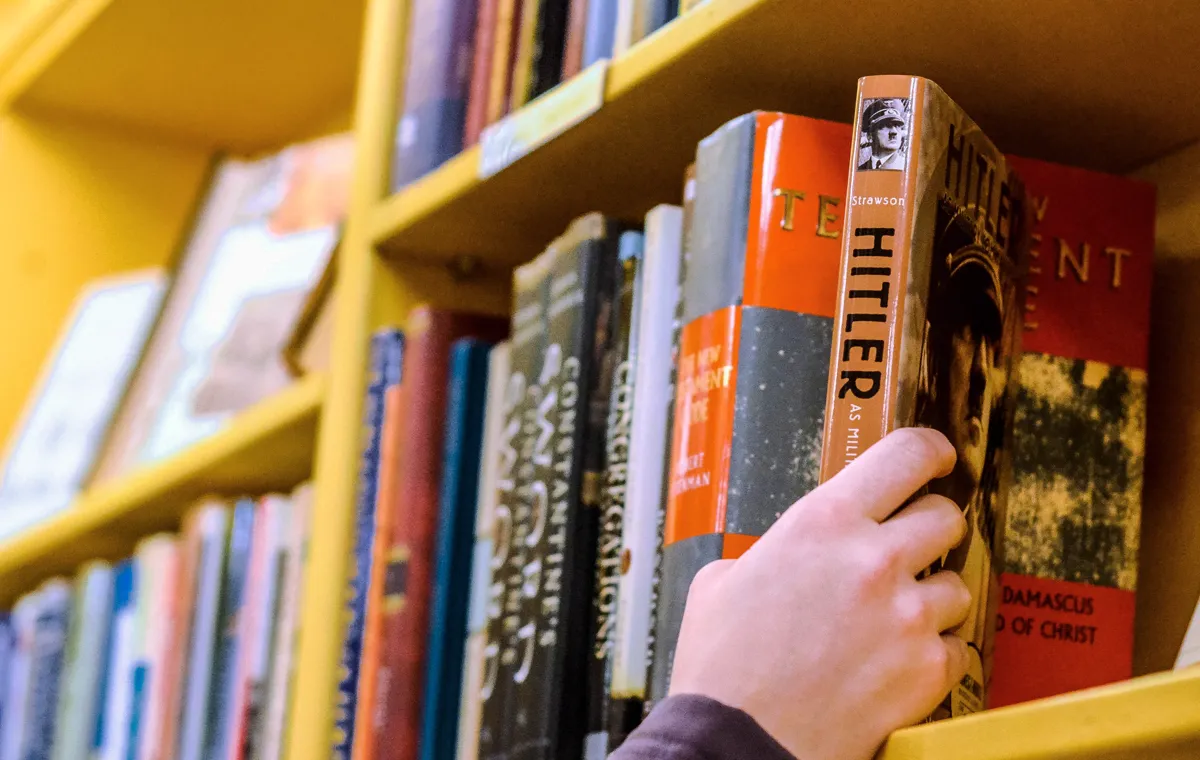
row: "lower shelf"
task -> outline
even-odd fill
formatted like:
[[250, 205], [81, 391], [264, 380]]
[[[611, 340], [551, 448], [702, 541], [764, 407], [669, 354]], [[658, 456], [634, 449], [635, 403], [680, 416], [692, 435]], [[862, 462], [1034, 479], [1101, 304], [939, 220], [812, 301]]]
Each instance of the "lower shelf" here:
[[209, 494], [235, 495], [289, 489], [311, 476], [317, 423], [325, 389], [324, 377], [309, 377], [238, 416], [222, 431], [173, 457], [139, 468], [119, 479], [87, 490], [72, 507], [0, 544], [0, 605], [7, 605], [44, 579], [57, 574], [72, 574], [81, 563], [90, 559], [117, 559], [129, 555], [139, 539], [157, 531], [176, 529], [188, 507], [199, 498]]
[[902, 730], [892, 735], [876, 760], [1050, 760], [1194, 760], [1200, 757], [1200, 669], [1193, 669], [1142, 677], [1113, 685], [991, 711], [979, 715]]

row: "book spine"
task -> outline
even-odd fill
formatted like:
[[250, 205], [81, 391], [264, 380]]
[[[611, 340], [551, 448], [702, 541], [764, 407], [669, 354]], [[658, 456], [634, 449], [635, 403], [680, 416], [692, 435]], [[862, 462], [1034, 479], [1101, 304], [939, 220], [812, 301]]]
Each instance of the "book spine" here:
[[519, 19], [514, 40], [514, 58], [512, 64], [508, 111], [516, 111], [532, 98], [532, 85], [534, 78], [534, 53], [540, 22], [539, 11], [542, 0], [517, 0], [520, 6]]
[[231, 519], [230, 509], [221, 503], [212, 503], [199, 508], [192, 523], [198, 544], [193, 619], [188, 638], [186, 676], [180, 713], [181, 722], [176, 757], [180, 760], [199, 760], [203, 757], [207, 741], [207, 720], [212, 707], [212, 682], [215, 670], [214, 666], [220, 630], [221, 601], [224, 595], [224, 571]]
[[617, 0], [588, 0], [586, 30], [583, 45], [581, 68], [586, 68], [600, 60], [613, 57], [614, 36], [617, 22]]
[[34, 624], [34, 633], [30, 674], [30, 691], [29, 720], [27, 724], [24, 757], [28, 760], [50, 760], [56, 728], [59, 695], [63, 677], [66, 645], [71, 609], [71, 587], [63, 580], [54, 580], [44, 583], [39, 593], [39, 608]]
[[466, 642], [468, 609], [479, 481], [479, 468], [484, 431], [489, 345], [473, 339], [465, 339], [455, 343], [451, 348], [445, 443], [437, 533], [435, 543], [433, 584], [426, 650], [425, 689], [419, 750], [422, 760], [435, 760], [452, 757], [455, 753]]
[[616, 58], [626, 52], [636, 41], [635, 29], [637, 0], [615, 0], [616, 4], [612, 56]]
[[[954, 472], [929, 484], [928, 491], [949, 497], [966, 512], [968, 528], [966, 539], [928, 571], [958, 571], [972, 591], [973, 606], [957, 632], [968, 644], [972, 655], [967, 674], [932, 715], [935, 719], [974, 712], [986, 705], [998, 588], [1015, 389], [1015, 364], [1020, 352], [1021, 291], [1015, 286], [1026, 248], [1023, 189], [997, 150], [955, 104], [927, 80], [907, 77], [868, 77], [860, 80], [856, 127], [860, 140], [853, 155], [846, 229], [839, 289], [821, 478], [828, 480], [892, 429], [915, 425], [935, 428], [945, 433], [959, 454]], [[907, 129], [908, 139], [897, 140], [894, 132]]]
[[566, 81], [581, 71], [583, 66], [584, 41], [586, 36], [589, 10], [589, 0], [570, 0], [569, 6], [567, 10], [567, 23], [562, 65], [561, 80]]
[[691, 234], [693, 224], [696, 190], [696, 175], [694, 162], [685, 170], [681, 224], [681, 249], [674, 289], [672, 293], [673, 317], [671, 321], [670, 357], [666, 403], [665, 438], [661, 453], [663, 471], [661, 489], [657, 508], [657, 520], [653, 560], [654, 564], [650, 586], [648, 632], [646, 647], [645, 696], [643, 716], [647, 715], [658, 700], [665, 698], [666, 694], [657, 692], [655, 684], [667, 683], [666, 675], [656, 676], [659, 670], [670, 667], [658, 650], [661, 645], [657, 637], [659, 615], [658, 611], [662, 581], [666, 510], [669, 494], [672, 449], [681, 335], [683, 323], [682, 283], [688, 268]]
[[163, 730], [159, 745], [150, 749], [153, 757], [176, 760], [179, 756], [180, 731], [183, 725], [184, 696], [188, 674], [187, 669], [193, 628], [196, 618], [194, 609], [198, 601], [197, 583], [199, 579], [201, 548], [200, 522], [204, 513], [203, 508], [194, 508], [185, 517], [179, 542], [178, 574], [172, 587], [167, 591], [175, 619], [171, 640], [168, 644], [168, 654], [164, 664], [166, 681], [161, 698], [164, 718]]
[[399, 451], [399, 497], [394, 504], [379, 506], [394, 510], [392, 540], [387, 549], [388, 564], [384, 580], [378, 681], [380, 685], [378, 711], [382, 721], [375, 742], [387, 741], [389, 756], [402, 760], [416, 760], [420, 726], [433, 565], [433, 552], [441, 474], [450, 344], [468, 335], [491, 341], [502, 337], [506, 325], [499, 319], [420, 307], [410, 314], [404, 369], [405, 401], [404, 422]]
[[526, 541], [531, 527], [530, 490], [534, 477], [533, 448], [537, 432], [532, 424], [542, 394], [537, 377], [546, 352], [547, 335], [545, 313], [553, 251], [549, 250], [514, 271], [514, 309], [511, 322], [510, 373], [504, 396], [505, 423], [498, 470], [497, 501], [492, 533], [491, 581], [486, 609], [486, 638], [480, 730], [478, 740], [478, 758], [508, 758], [512, 746], [514, 721], [522, 707], [517, 702], [525, 678], [517, 679], [522, 651], [519, 636], [527, 627], [522, 618], [523, 573], [528, 555]]
[[246, 598], [256, 517], [255, 503], [251, 500], [241, 500], [233, 509], [223, 582], [223, 595], [220, 608], [217, 646], [213, 658], [213, 673], [211, 684], [205, 757], [209, 760], [217, 760], [228, 757], [235, 737], [238, 673], [241, 647], [246, 646], [245, 628], [240, 621], [246, 610]]
[[486, 123], [493, 124], [508, 113], [511, 99], [512, 81], [519, 44], [521, 22], [522, 0], [498, 0], [495, 42], [493, 48], [488, 90]]
[[100, 703], [100, 679], [112, 607], [113, 575], [111, 566], [102, 562], [93, 562], [84, 567], [76, 579], [64, 670], [63, 693], [59, 701], [53, 760], [87, 760], [91, 747], [97, 713]]
[[166, 695], [171, 677], [168, 667], [179, 631], [178, 606], [175, 594], [180, 570], [179, 542], [172, 536], [155, 536], [143, 542], [151, 548], [154, 579], [148, 579], [146, 595], [147, 609], [142, 617], [146, 622], [141, 661], [145, 663], [147, 674], [146, 688], [141, 706], [142, 719], [135, 737], [137, 757], [143, 760], [152, 760], [164, 749], [164, 738], [171, 715], [167, 711]]
[[[626, 732], [640, 719], [646, 691], [651, 632], [652, 589], [658, 551], [660, 515], [669, 445], [670, 374], [672, 363], [672, 334], [679, 289], [678, 276], [681, 252], [682, 211], [678, 206], [659, 205], [647, 215], [645, 223], [645, 250], [640, 280], [635, 333], [637, 360], [632, 379], [632, 419], [629, 432], [628, 471], [620, 544], [621, 556], [613, 646], [610, 694], [615, 704], [626, 703]], [[610, 746], [615, 748], [623, 738], [610, 732]]]
[[14, 665], [18, 657], [11, 613], [6, 612], [0, 612], [0, 752], [4, 751], [4, 741], [3, 737], [5, 716], [8, 703], [10, 686], [14, 677]]
[[678, 14], [678, 0], [637, 0], [642, 9], [640, 16], [641, 26], [638, 31], [639, 39], [646, 38], [665, 25]]
[[589, 681], [604, 683], [604, 694], [589, 705], [588, 733], [585, 739], [584, 758], [604, 759], [611, 749], [619, 746], [641, 712], [640, 698], [635, 702], [613, 693], [614, 651], [617, 639], [619, 584], [626, 565], [622, 548], [623, 528], [628, 501], [628, 474], [631, 468], [630, 441], [634, 415], [634, 380], [639, 360], [639, 321], [643, 284], [643, 234], [635, 231], [626, 231], [620, 237], [615, 306], [611, 332], [610, 362], [612, 375], [605, 440], [604, 476], [597, 553], [592, 614], [596, 621], [595, 639], [589, 657]]
[[355, 507], [354, 546], [347, 583], [346, 629], [343, 638], [340, 668], [341, 677], [337, 687], [332, 752], [333, 760], [345, 760], [349, 757], [355, 737], [358, 690], [364, 621], [369, 579], [371, 575], [375, 522], [377, 480], [380, 460], [379, 453], [382, 423], [385, 369], [393, 352], [402, 350], [403, 339], [398, 331], [384, 330], [372, 335], [363, 413], [363, 450], [360, 458]]
[[534, 420], [538, 435], [533, 446], [534, 479], [531, 488], [531, 527], [525, 540], [529, 549], [522, 604], [526, 626], [524, 656], [518, 670], [525, 688], [515, 701], [533, 716], [514, 732], [513, 757], [581, 757], [589, 707], [603, 697], [605, 683], [588, 681], [588, 653], [594, 641], [597, 621], [591, 616], [599, 501], [603, 476], [604, 438], [611, 377], [606, 371], [607, 335], [612, 307], [616, 241], [608, 235], [609, 223], [597, 213], [578, 219], [554, 245], [558, 250], [552, 269], [547, 313], [549, 345], [538, 377], [542, 392]]
[[398, 131], [392, 178], [394, 187], [401, 187], [431, 171], [462, 150], [467, 103], [469, 95], [476, 13], [476, 2], [442, 2], [438, 0], [416, 0], [410, 14], [410, 33], [407, 48], [408, 56], [402, 112], [398, 121]]
[[115, 575], [112, 622], [105, 680], [104, 713], [97, 732], [96, 754], [100, 760], [127, 760], [129, 753], [129, 737], [133, 703], [136, 614], [136, 605], [139, 580], [139, 569], [132, 559], [118, 564]]
[[243, 685], [246, 695], [244, 726], [242, 732], [242, 757], [248, 760], [258, 760], [263, 752], [265, 713], [272, 668], [275, 662], [275, 652], [272, 645], [276, 637], [276, 629], [280, 621], [280, 605], [281, 579], [285, 566], [285, 527], [291, 519], [290, 503], [286, 498], [271, 494], [263, 499], [260, 507], [265, 525], [261, 559], [256, 560], [259, 565], [260, 588], [255, 600], [255, 624], [248, 652], [248, 669], [247, 678]]
[[12, 659], [9, 669], [5, 700], [0, 751], [5, 758], [21, 758], [24, 752], [27, 722], [31, 697], [30, 675], [40, 594], [36, 591], [23, 595], [14, 607], [11, 617], [12, 635]]
[[567, 27], [568, 0], [540, 0], [538, 11], [538, 23], [531, 56], [529, 89], [526, 101], [531, 100], [547, 92], [561, 81], [565, 39]]
[[499, 15], [501, 0], [480, 0], [477, 14], [472, 66], [463, 142], [465, 148], [477, 143], [484, 128], [490, 123], [488, 109], [495, 52], [499, 34]]
[[505, 430], [507, 423], [506, 393], [510, 376], [511, 344], [506, 341], [493, 348], [489, 356], [487, 400], [479, 478], [478, 505], [475, 527], [475, 537], [465, 659], [456, 756], [458, 760], [476, 760], [478, 752], [487, 639], [488, 598], [491, 583], [493, 548], [492, 532], [495, 523], [500, 484], [501, 459], [511, 448], [511, 441], [505, 441]]

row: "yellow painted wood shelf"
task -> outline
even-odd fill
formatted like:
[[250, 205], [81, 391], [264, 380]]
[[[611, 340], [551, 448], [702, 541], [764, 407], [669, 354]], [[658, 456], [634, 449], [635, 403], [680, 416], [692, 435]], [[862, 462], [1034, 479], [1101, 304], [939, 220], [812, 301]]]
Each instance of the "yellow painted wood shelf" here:
[[596, 209], [636, 219], [659, 202], [679, 202], [681, 168], [691, 161], [696, 142], [730, 118], [754, 109], [775, 109], [850, 122], [855, 83], [862, 74], [881, 72], [921, 74], [933, 78], [958, 100], [998, 144], [1013, 152], [1106, 171], [1127, 172], [1200, 138], [1200, 96], [1190, 67], [1200, 29], [1200, 5], [1154, 2], [1149, 6], [1170, 7], [1171, 13], [1150, 11], [1144, 4], [1107, 3], [1101, 12], [1091, 0], [989, 3], [971, 5], [921, 0], [883, 6], [870, 0], [820, 4], [782, 0], [711, 0], [661, 29], [611, 63], [603, 108], [559, 138], [485, 181], [478, 178], [480, 151], [474, 147], [392, 197], [372, 212], [369, 231], [387, 255], [421, 259], [475, 256], [509, 265], [528, 259], [577, 215]]
[[326, 383], [322, 376], [305, 378], [281, 393], [239, 415], [222, 431], [178, 454], [157, 463], [138, 468], [128, 475], [86, 491], [72, 508], [0, 544], [0, 604], [8, 604], [43, 579], [58, 574], [70, 575], [85, 560], [96, 558], [116, 559], [128, 555], [139, 538], [160, 530], [176, 530], [185, 511], [197, 499], [209, 494], [237, 495], [290, 489], [310, 476], [318, 417]]
[[20, 0], [25, 9], [11, 13], [11, 26], [0, 40], [9, 44], [0, 51], [0, 105], [53, 111], [147, 135], [158, 135], [193, 144], [251, 153], [309, 134], [332, 113], [344, 113], [351, 105], [361, 37], [363, 0], [205, 0], [192, 2], [153, 0]]
[[890, 738], [877, 760], [1143, 760], [1194, 760], [1200, 756], [1200, 670], [1141, 677], [1127, 682], [900, 731]]

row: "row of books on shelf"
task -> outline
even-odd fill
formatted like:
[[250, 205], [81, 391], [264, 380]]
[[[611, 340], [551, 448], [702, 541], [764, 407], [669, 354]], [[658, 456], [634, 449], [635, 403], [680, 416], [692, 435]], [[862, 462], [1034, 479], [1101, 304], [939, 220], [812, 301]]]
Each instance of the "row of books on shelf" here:
[[350, 135], [337, 135], [286, 148], [279, 153], [254, 159], [224, 158], [217, 162], [174, 269], [126, 272], [94, 282], [79, 295], [20, 420], [10, 435], [0, 476], [0, 538], [10, 536], [70, 506], [83, 487], [108, 483], [136, 468], [176, 454], [222, 429], [239, 412], [278, 393], [303, 372], [323, 367], [329, 344], [328, 310], [317, 308], [330, 289], [340, 225], [345, 217], [354, 146]]
[[91, 561], [73, 579], [54, 578], [22, 597], [0, 624], [0, 758], [7, 760], [156, 760], [170, 758], [181, 760], [278, 760], [285, 750], [305, 550], [311, 506], [310, 487], [301, 485], [293, 494], [232, 501], [208, 499], [191, 510], [179, 536], [162, 534], [142, 539], [131, 558], [117, 562]]
[[698, 0], [416, 0], [409, 5], [403, 95], [399, 108], [392, 183], [397, 189], [420, 177], [479, 140], [488, 126], [592, 65], [613, 58], [691, 8], [701, 4]]
[[788, 507], [896, 426], [923, 425], [941, 429], [959, 451], [955, 472], [930, 486], [961, 505], [970, 526], [967, 539], [937, 566], [961, 573], [975, 594], [974, 608], [957, 632], [972, 645], [972, 668], [933, 717], [950, 717], [1131, 677], [1144, 448], [1154, 189], [1146, 183], [1002, 154], [934, 83], [909, 77], [870, 77], [861, 82], [855, 127], [766, 111], [736, 118], [702, 141], [682, 183], [682, 204], [656, 206], [638, 225], [594, 213], [579, 217], [533, 261], [516, 269], [508, 340], [494, 345], [505, 325], [479, 315], [420, 307], [400, 334], [390, 329], [374, 337], [356, 540], [335, 754], [372, 758], [604, 757], [668, 691], [672, 658], [690, 582], [709, 561], [742, 556]]

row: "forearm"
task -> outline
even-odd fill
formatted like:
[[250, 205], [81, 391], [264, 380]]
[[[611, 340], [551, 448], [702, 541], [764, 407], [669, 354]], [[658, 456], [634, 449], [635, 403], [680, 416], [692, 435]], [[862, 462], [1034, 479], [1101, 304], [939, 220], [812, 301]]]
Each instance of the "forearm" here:
[[739, 760], [743, 758], [757, 760], [796, 760], [746, 713], [705, 697], [694, 695], [677, 695], [659, 704], [639, 728], [610, 756], [610, 760]]

